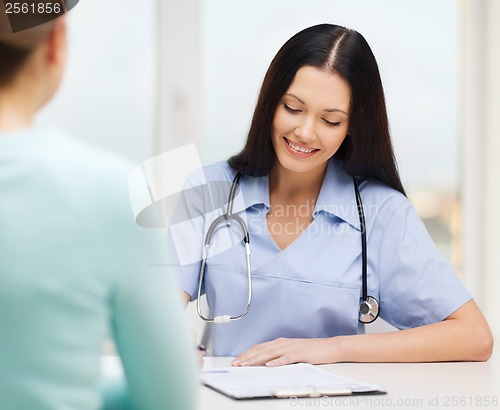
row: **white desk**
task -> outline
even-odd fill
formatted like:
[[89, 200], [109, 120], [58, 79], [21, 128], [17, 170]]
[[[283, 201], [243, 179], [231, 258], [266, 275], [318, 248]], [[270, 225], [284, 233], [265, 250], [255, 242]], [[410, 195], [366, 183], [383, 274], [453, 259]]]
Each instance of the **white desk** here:
[[[235, 401], [205, 387], [201, 389], [200, 399], [198, 410], [241, 410], [316, 409], [418, 409], [422, 410], [427, 409], [464, 409], [500, 410], [500, 362], [494, 358], [485, 363], [452, 363], [406, 364], [392, 363], [368, 364], [346, 363], [321, 366], [337, 374], [379, 385], [388, 394], [379, 396], [364, 396], [291, 400], [286, 399], [243, 401]], [[230, 358], [206, 358], [205, 367], [216, 367], [229, 365]]]
[[[388, 394], [379, 396], [363, 396], [291, 400], [287, 399], [236, 401], [205, 387], [201, 387], [198, 410], [251, 410], [316, 409], [382, 409], [407, 409], [434, 410], [438, 409], [459, 410], [500, 410], [500, 362], [493, 357], [488, 363], [434, 363], [422, 364], [418, 363], [406, 364], [391, 363], [369, 364], [346, 363], [321, 366], [327, 370], [351, 378], [379, 385]], [[103, 374], [121, 374], [119, 359], [115, 357], [105, 357], [102, 361]], [[205, 358], [205, 368], [225, 366], [230, 364], [230, 358], [209, 358]]]

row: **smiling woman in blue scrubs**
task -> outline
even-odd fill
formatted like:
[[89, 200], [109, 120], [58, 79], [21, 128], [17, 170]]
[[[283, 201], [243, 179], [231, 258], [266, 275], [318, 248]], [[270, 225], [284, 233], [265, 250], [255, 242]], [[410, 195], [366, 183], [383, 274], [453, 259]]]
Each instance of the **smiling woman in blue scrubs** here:
[[[174, 262], [187, 301], [196, 299], [204, 238], [213, 220], [225, 212], [225, 204], [219, 205], [229, 193], [219, 182], [229, 185], [238, 171], [242, 176], [232, 212], [243, 218], [248, 228], [251, 246], [252, 301], [249, 311], [242, 319], [212, 326], [214, 355], [237, 356], [232, 365], [282, 365], [296, 362], [327, 363], [346, 361], [369, 362], [408, 362], [471, 360], [486, 361], [491, 355], [493, 342], [491, 332], [480, 310], [451, 267], [438, 251], [404, 192], [398, 173], [390, 138], [383, 90], [377, 64], [368, 44], [358, 32], [337, 26], [325, 24], [308, 28], [295, 35], [280, 50], [270, 65], [262, 86], [245, 147], [228, 161], [205, 167], [189, 177], [185, 187], [201, 187], [201, 195], [184, 197], [182, 222], [172, 224], [169, 232], [177, 258]], [[217, 237], [207, 259], [203, 287], [212, 315], [238, 315], [244, 310], [247, 300], [247, 280], [243, 240], [226, 232]], [[379, 299], [381, 317], [401, 330], [382, 334], [364, 334], [364, 325], [357, 320], [362, 290], [362, 263], [361, 230], [352, 176], [357, 178], [366, 218], [368, 294]]]

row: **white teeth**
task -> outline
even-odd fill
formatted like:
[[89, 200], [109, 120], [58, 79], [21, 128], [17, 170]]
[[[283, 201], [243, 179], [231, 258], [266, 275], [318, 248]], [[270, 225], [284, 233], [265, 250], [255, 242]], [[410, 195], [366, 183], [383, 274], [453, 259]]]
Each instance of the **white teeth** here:
[[298, 152], [305, 153], [310, 153], [312, 152], [316, 150], [314, 149], [307, 149], [297, 146], [293, 144], [288, 140], [286, 140], [289, 146], [294, 150]]

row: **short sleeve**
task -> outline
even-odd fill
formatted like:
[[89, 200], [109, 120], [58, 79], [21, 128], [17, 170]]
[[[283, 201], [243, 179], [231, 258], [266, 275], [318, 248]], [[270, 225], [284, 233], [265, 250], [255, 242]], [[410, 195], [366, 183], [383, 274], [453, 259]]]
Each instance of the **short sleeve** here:
[[380, 306], [381, 317], [399, 329], [405, 329], [438, 322], [443, 320], [472, 298], [451, 265], [440, 253], [427, 231], [424, 224], [409, 201], [404, 198], [403, 203], [399, 202], [396, 208], [385, 205], [377, 224], [375, 237], [381, 238], [378, 256], [378, 263]]
[[205, 212], [206, 196], [206, 181], [201, 169], [189, 176], [179, 197], [172, 219], [169, 224], [167, 231], [167, 252], [168, 264], [176, 274], [179, 285], [181, 289], [190, 295], [191, 300], [195, 300], [197, 296], [197, 290], [202, 248], [203, 246], [203, 236], [205, 220], [204, 216]]
[[[183, 190], [180, 194], [173, 217], [169, 224], [167, 234], [168, 264], [176, 273], [180, 288], [190, 295], [191, 300], [197, 299], [200, 268], [206, 233], [211, 221], [221, 215], [226, 205], [232, 179], [228, 173], [227, 165], [219, 163], [195, 171], [187, 177]], [[218, 241], [210, 249], [211, 254], [219, 253], [226, 249], [230, 240], [225, 238], [223, 232], [222, 237], [218, 235]]]

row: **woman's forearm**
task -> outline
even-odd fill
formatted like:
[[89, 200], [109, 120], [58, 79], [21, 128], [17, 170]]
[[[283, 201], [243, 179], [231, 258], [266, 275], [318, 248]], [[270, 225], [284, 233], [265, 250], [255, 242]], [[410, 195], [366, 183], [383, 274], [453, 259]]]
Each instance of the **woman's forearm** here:
[[492, 355], [493, 339], [487, 323], [476, 304], [471, 300], [442, 322], [410, 329], [386, 333], [306, 339], [281, 338], [254, 346], [241, 354], [232, 362], [233, 366], [265, 365], [270, 366], [278, 366], [300, 362], [319, 364], [342, 362], [422, 362], [445, 361], [486, 361]]
[[332, 337], [336, 361], [349, 362], [422, 362], [445, 361], [483, 361], [488, 360], [492, 353], [493, 343], [491, 332], [484, 318], [474, 302], [470, 301], [445, 320], [441, 322], [410, 329], [386, 333]]

